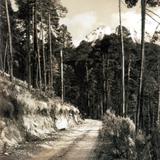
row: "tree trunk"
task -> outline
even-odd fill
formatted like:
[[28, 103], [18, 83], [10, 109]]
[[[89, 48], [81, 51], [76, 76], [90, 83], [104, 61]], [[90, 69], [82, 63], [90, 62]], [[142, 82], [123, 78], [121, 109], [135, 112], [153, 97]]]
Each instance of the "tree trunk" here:
[[50, 14], [49, 12], [48, 19], [48, 27], [49, 41], [49, 54], [50, 58], [49, 56], [50, 62], [50, 90], [52, 90], [53, 86], [53, 69], [52, 56], [52, 43], [51, 30], [51, 23], [50, 18]]
[[6, 70], [6, 60], [8, 48], [8, 40], [6, 40], [5, 52], [4, 53], [4, 58], [3, 63], [4, 61], [3, 72], [7, 71]]
[[31, 77], [33, 86], [34, 87], [38, 86], [36, 84], [36, 76], [37, 68], [36, 55], [37, 55], [36, 50], [36, 36], [35, 32], [36, 34], [35, 30], [36, 26], [35, 28], [36, 25], [35, 20], [35, 3], [32, 8], [32, 26], [33, 34], [32, 32], [33, 38], [33, 51], [34, 55], [31, 61], [32, 61], [33, 66], [32, 67], [32, 75], [31, 73], [32, 79]]
[[126, 107], [125, 105], [126, 109], [125, 107], [126, 115], [128, 115], [129, 109], [129, 84], [130, 80], [131, 68], [132, 59], [131, 58], [131, 53], [129, 53], [128, 61], [128, 65], [127, 78], [127, 82], [126, 95]]
[[126, 116], [126, 112], [125, 109], [126, 109], [125, 102], [126, 104], [125, 95], [125, 61], [124, 46], [123, 33], [122, 26], [122, 22], [121, 17], [122, 19], [121, 14], [121, 0], [119, 0], [119, 16], [120, 30], [121, 43], [121, 47], [122, 59], [122, 115], [125, 116]]
[[35, 73], [36, 71], [35, 82], [36, 82], [35, 85], [37, 89], [38, 87], [38, 54], [37, 50], [38, 52], [37, 39], [37, 0], [35, 0], [34, 7], [34, 48], [35, 58], [36, 56], [35, 61]]
[[4, 67], [2, 55], [2, 53], [0, 53], [0, 68], [3, 72], [4, 68], [2, 67]]
[[[41, 67], [40, 60], [39, 45], [38, 41], [37, 28], [37, 1], [35, 1], [34, 6], [34, 51], [37, 58], [36, 61], [37, 66], [36, 67], [36, 87], [39, 87], [41, 89], [42, 84], [41, 73]], [[39, 84], [38, 82], [39, 79]]]
[[[39, 73], [38, 70], [39, 70], [38, 65], [36, 66], [36, 88], [39, 88], [38, 77], [39, 76]], [[37, 63], [38, 64], [38, 63]]]
[[106, 110], [110, 108], [110, 101], [111, 103], [110, 95], [110, 91], [109, 78], [109, 61], [110, 61], [109, 57], [109, 53], [107, 53], [107, 60], [106, 73], [107, 73], [106, 76]]
[[28, 37], [27, 41], [28, 53], [28, 87], [30, 90], [31, 84], [31, 60], [30, 45], [30, 7], [29, 0], [27, 1], [28, 5], [28, 20], [27, 24], [28, 22], [27, 27], [27, 39]]
[[88, 65], [87, 60], [85, 66], [86, 64], [86, 78], [87, 88], [86, 86], [87, 90], [86, 93], [87, 91], [87, 114], [89, 117], [89, 113], [90, 101], [89, 88], [89, 78]]
[[33, 27], [33, 51], [34, 55], [32, 61], [33, 66], [32, 69], [32, 77], [33, 75], [32, 79], [33, 83], [32, 83], [35, 88], [39, 87], [38, 86], [37, 81], [37, 76], [38, 78], [37, 73], [37, 63], [38, 65], [37, 60], [37, 33], [36, 24], [37, 26], [36, 21], [36, 0], [35, 1], [35, 2], [32, 9], [33, 15], [32, 19]]
[[157, 115], [158, 113], [157, 118], [157, 126], [159, 126], [160, 124], [160, 54], [159, 52], [158, 59], [158, 87], [159, 85], [158, 90], [159, 88], [158, 93], [158, 110]]
[[103, 114], [105, 112], [106, 108], [106, 72], [105, 74], [106, 70], [106, 67], [105, 69], [106, 65], [106, 59], [105, 54], [103, 51], [102, 58], [102, 63], [103, 77]]
[[[39, 50], [40, 46], [39, 48], [39, 43], [37, 31], [37, 13], [35, 17], [36, 19], [35, 18], [36, 25], [36, 29], [35, 27], [36, 31], [36, 44], [37, 48], [36, 49], [37, 55], [38, 67], [38, 71], [39, 85], [40, 91], [42, 88], [42, 82], [41, 69], [41, 62], [40, 49]], [[36, 5], [36, 12], [37, 10], [37, 3]]]
[[61, 62], [61, 97], [62, 105], [64, 102], [64, 79], [63, 66], [63, 53], [62, 48], [60, 52]]
[[7, 19], [8, 29], [9, 40], [9, 44], [10, 58], [10, 76], [12, 82], [13, 79], [13, 51], [12, 40], [12, 36], [11, 29], [10, 20], [8, 6], [8, 0], [5, 0], [6, 15]]
[[104, 112], [103, 107], [103, 95], [101, 95], [101, 99], [100, 103], [101, 109], [100, 114], [101, 112], [101, 119], [103, 119]]
[[41, 58], [39, 48], [38, 38], [37, 40], [38, 46], [37, 57], [38, 55], [38, 66], [39, 80], [39, 87], [41, 91], [42, 88], [42, 81], [41, 68]]
[[146, 6], [146, 2], [145, 0], [141, 0], [141, 14], [142, 18], [141, 31], [141, 68], [140, 72], [139, 85], [138, 97], [137, 102], [136, 120], [136, 132], [140, 127], [141, 129], [141, 125], [140, 118], [142, 115], [141, 116], [142, 106], [142, 94], [143, 78], [144, 70], [145, 54], [145, 16]]
[[42, 38], [41, 36], [42, 40], [42, 54], [43, 58], [42, 56], [43, 60], [43, 69], [44, 75], [43, 73], [44, 79], [44, 91], [46, 92], [47, 81], [46, 74], [47, 76], [46, 71], [46, 59], [45, 55], [44, 42], [44, 38], [43, 27], [43, 23], [42, 10], [41, 12], [41, 34]]
[[9, 75], [10, 71], [10, 55], [9, 54], [5, 55], [7, 56], [6, 60], [7, 58], [7, 72]]

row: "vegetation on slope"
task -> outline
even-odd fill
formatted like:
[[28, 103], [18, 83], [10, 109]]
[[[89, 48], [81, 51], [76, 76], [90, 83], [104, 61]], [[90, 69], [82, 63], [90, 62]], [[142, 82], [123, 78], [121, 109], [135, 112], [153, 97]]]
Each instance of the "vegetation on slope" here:
[[3, 149], [3, 146], [14, 146], [21, 142], [26, 141], [35, 140], [39, 140], [47, 138], [53, 135], [57, 131], [62, 129], [66, 129], [77, 124], [81, 121], [80, 119], [79, 110], [72, 105], [67, 103], [62, 104], [60, 98], [54, 98], [54, 99], [43, 97], [37, 90], [34, 94], [24, 87], [23, 88], [24, 83], [19, 80], [15, 80], [14, 83], [7, 80], [6, 76], [0, 76], [0, 101], [1, 99], [0, 108], [0, 148]]

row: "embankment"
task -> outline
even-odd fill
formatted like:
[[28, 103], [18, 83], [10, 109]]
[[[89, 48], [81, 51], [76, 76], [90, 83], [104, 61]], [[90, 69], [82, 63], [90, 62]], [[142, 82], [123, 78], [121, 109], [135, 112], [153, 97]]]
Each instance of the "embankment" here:
[[41, 91], [35, 90], [29, 91], [27, 88], [27, 84], [22, 81], [16, 79], [11, 83], [8, 78], [9, 78], [7, 74], [2, 74], [0, 71], [0, 149], [2, 153], [6, 146], [15, 146], [21, 143], [26, 141], [41, 140], [51, 136], [58, 130], [65, 129], [69, 128], [80, 123], [81, 121], [80, 117], [79, 110], [72, 105], [67, 103], [61, 104], [60, 98], [49, 98], [44, 95], [46, 94], [38, 93]]

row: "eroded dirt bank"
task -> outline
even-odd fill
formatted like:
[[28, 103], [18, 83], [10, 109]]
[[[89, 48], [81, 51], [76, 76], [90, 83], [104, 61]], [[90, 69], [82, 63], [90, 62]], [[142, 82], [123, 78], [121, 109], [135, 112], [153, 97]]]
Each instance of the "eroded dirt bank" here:
[[54, 97], [55, 98], [50, 98], [45, 95], [38, 90], [33, 90], [29, 91], [25, 82], [16, 79], [12, 82], [10, 82], [7, 74], [2, 75], [0, 71], [0, 154], [8, 153], [10, 148], [15, 147], [19, 147], [19, 143], [22, 143], [40, 141], [50, 138], [53, 138], [53, 136], [57, 135], [59, 130], [65, 129], [69, 129], [72, 127], [81, 123], [81, 119], [79, 114], [79, 110], [72, 105], [67, 103], [61, 104], [61, 99]]

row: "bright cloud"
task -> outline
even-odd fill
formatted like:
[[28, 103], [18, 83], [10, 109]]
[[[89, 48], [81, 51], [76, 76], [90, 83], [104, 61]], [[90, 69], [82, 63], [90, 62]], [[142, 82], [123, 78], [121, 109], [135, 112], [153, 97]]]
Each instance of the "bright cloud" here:
[[96, 23], [97, 19], [96, 14], [93, 12], [85, 12], [87, 13], [78, 14], [69, 19], [67, 18], [61, 20], [61, 23], [63, 23], [67, 25], [68, 26], [68, 30], [71, 31], [72, 31], [73, 41], [74, 44], [77, 45], [78, 45], [81, 40], [85, 38], [83, 37], [88, 34], [93, 28], [93, 27]]
[[[70, 12], [68, 17], [61, 20], [61, 23], [67, 24], [68, 28], [68, 29], [71, 33], [73, 38], [73, 43], [77, 45], [78, 45], [81, 40], [85, 39], [85, 36], [100, 26], [106, 26], [106, 30], [105, 33], [108, 34], [111, 32], [114, 33], [115, 29], [119, 24], [118, 2], [114, 2], [113, 0], [103, 1], [103, 6], [98, 0], [94, 0], [94, 1], [91, 6], [91, 0], [84, 2], [84, 0], [76, 0], [76, 4], [74, 0], [70, 0], [73, 2], [71, 3], [67, 1], [69, 0], [64, 0], [68, 4], [70, 11], [69, 9]], [[122, 6], [122, 25], [128, 28], [134, 40], [139, 41], [140, 41], [141, 35], [141, 19], [140, 4], [139, 4], [131, 9], [126, 8], [126, 6]], [[146, 32], [149, 34], [146, 34], [146, 40], [148, 40], [153, 34], [158, 24], [152, 19], [150, 17], [146, 16]], [[160, 16], [160, 8], [149, 8], [151, 9]], [[160, 22], [160, 18], [155, 17], [152, 13], [151, 16], [159, 22]], [[79, 4], [77, 7], [77, 3]]]
[[[135, 39], [136, 41], [140, 41], [141, 37], [141, 17], [140, 13], [138, 13], [135, 11], [127, 11], [129, 12], [122, 13], [122, 25], [128, 28], [134, 40]], [[148, 41], [151, 36], [152, 38], [152, 34], [153, 35], [158, 24], [157, 22], [156, 22], [148, 16], [146, 14], [146, 25], [145, 30], [147, 34], [146, 35], [146, 41]], [[119, 21], [118, 13], [112, 15], [112, 20], [113, 18], [115, 22], [112, 23], [120, 22]], [[156, 12], [159, 16], [160, 12], [160, 9], [155, 10], [153, 11]], [[159, 20], [153, 15], [151, 16], [158, 21], [159, 21], [160, 19], [159, 17]]]

